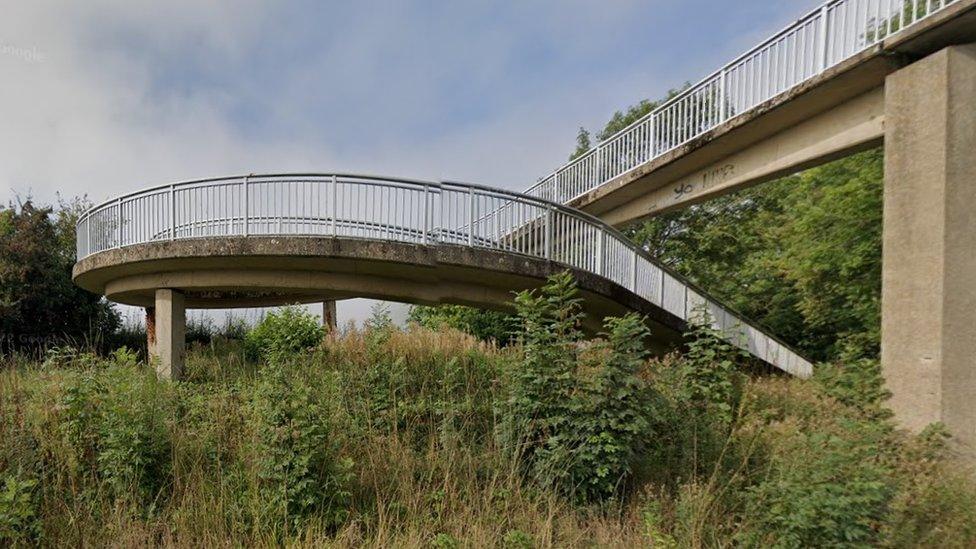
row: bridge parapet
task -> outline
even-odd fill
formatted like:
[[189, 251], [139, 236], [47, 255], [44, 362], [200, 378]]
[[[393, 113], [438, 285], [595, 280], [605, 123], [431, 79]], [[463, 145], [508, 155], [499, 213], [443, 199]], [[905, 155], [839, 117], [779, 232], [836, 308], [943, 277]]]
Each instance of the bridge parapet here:
[[900, 35], [921, 22], [933, 19], [947, 8], [972, 4], [967, 0], [830, 0], [662, 104], [646, 115], [540, 180], [524, 192], [561, 203], [570, 203], [603, 185], [668, 154], [764, 104], [774, 98], [817, 79], [825, 71], [852, 59], [866, 51]]
[[451, 182], [433, 182], [343, 174], [274, 174], [239, 176], [191, 181], [160, 186], [108, 201], [87, 211], [77, 223], [78, 267], [93, 264], [85, 260], [102, 252], [166, 241], [236, 237], [325, 237], [395, 242], [434, 247], [441, 245], [464, 246], [545, 260], [601, 276], [686, 323], [698, 314], [708, 314], [714, 325], [724, 331], [729, 339], [761, 360], [794, 375], [809, 376], [813, 366], [785, 344], [662, 265], [612, 227], [587, 214], [545, 199], [482, 186]]

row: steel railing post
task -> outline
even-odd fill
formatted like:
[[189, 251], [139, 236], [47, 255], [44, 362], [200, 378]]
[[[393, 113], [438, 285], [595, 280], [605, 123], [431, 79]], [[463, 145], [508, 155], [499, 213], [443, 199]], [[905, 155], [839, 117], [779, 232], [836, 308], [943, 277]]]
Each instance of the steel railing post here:
[[636, 249], [632, 249], [632, 260], [630, 278], [630, 291], [636, 294], [637, 266], [638, 254]]
[[552, 206], [547, 206], [544, 221], [544, 256], [547, 260], [551, 259], [552, 253], [551, 254], [552, 240], [551, 232], [552, 222]]
[[475, 202], [474, 191], [473, 187], [469, 187], [469, 212], [468, 235], [468, 245], [473, 247], [474, 243], [474, 228], [475, 214], [474, 216]]
[[123, 230], [122, 223], [123, 214], [122, 213], [122, 199], [120, 198], [117, 202], [117, 247], [120, 248], [122, 247]]
[[338, 229], [337, 218], [338, 214], [337, 193], [337, 176], [332, 174], [331, 181], [331, 198], [330, 217], [332, 228], [332, 233], [334, 237], [338, 236]]
[[422, 240], [423, 244], [427, 244], [428, 242], [429, 211], [429, 186], [424, 184], [424, 195], [423, 218]]
[[725, 121], [727, 116], [726, 95], [726, 76], [727, 72], [725, 68], [723, 68], [720, 73], [719, 88], [719, 124]]
[[597, 239], [596, 266], [595, 273], [603, 277], [604, 241], [606, 233], [599, 229], [599, 235]]
[[243, 184], [243, 236], [249, 236], [249, 179], [250, 175], [244, 177]]
[[826, 4], [822, 6], [820, 13], [821, 24], [820, 29], [820, 43], [821, 49], [819, 53], [820, 57], [818, 61], [819, 73], [826, 69], [828, 61], [827, 57], [828, 51], [828, 20], [829, 12], [828, 5]]
[[170, 240], [175, 240], [175, 232], [176, 224], [175, 215], [176, 211], [175, 200], [175, 185], [170, 185], [169, 191], [170, 213], [170, 226], [169, 228]]

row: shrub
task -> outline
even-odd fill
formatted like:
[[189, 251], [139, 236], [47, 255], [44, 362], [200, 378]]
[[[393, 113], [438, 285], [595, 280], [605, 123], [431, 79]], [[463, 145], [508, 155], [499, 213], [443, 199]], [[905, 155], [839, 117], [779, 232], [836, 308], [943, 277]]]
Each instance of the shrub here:
[[325, 330], [315, 316], [300, 307], [291, 306], [270, 313], [254, 328], [245, 336], [245, 350], [252, 359], [276, 360], [309, 348], [318, 345], [324, 336]]
[[753, 526], [739, 537], [747, 546], [770, 545], [776, 547], [863, 547], [876, 543], [892, 490], [887, 481], [889, 472], [878, 457], [878, 448], [882, 443], [883, 430], [872, 425], [847, 420], [839, 422], [838, 431], [792, 432], [781, 441], [782, 446], [774, 454], [768, 475], [761, 483], [749, 489], [745, 514]]
[[649, 426], [649, 410], [647, 388], [637, 374], [647, 358], [643, 342], [649, 333], [643, 319], [634, 313], [620, 318], [606, 319], [606, 342], [594, 349], [597, 355], [596, 371], [573, 400], [573, 427], [579, 431], [581, 439], [574, 451], [572, 474], [579, 498], [586, 501], [608, 498], [618, 492], [621, 481], [628, 476]]
[[19, 545], [17, 544], [32, 545], [40, 534], [40, 526], [37, 515], [36, 503], [37, 481], [20, 475], [11, 473], [3, 477], [3, 481], [0, 487], [0, 544]]
[[287, 532], [299, 528], [314, 514], [330, 527], [340, 524], [347, 514], [351, 462], [340, 459], [337, 439], [331, 431], [328, 393], [314, 392], [311, 385], [291, 375], [283, 365], [273, 364], [262, 369], [252, 397], [249, 423], [254, 441], [253, 456], [256, 475], [254, 498], [258, 506], [259, 523], [274, 530], [283, 525]]
[[687, 350], [681, 357], [679, 362], [686, 399], [694, 411], [701, 413], [711, 413], [722, 422], [727, 423], [731, 421], [737, 395], [736, 386], [741, 384], [742, 380], [737, 370], [738, 365], [748, 357], [745, 352], [726, 339], [723, 333], [711, 326], [708, 315], [699, 315], [686, 336]]
[[503, 345], [510, 343], [518, 331], [518, 319], [509, 313], [458, 305], [442, 305], [440, 306], [415, 306], [410, 309], [409, 320], [430, 329], [437, 330], [447, 327], [453, 328], [472, 335], [486, 342], [493, 342]]
[[581, 501], [604, 499], [617, 493], [623, 480], [628, 476], [638, 447], [647, 430], [646, 388], [637, 374], [645, 359], [644, 340], [647, 330], [642, 319], [636, 315], [606, 319], [606, 341], [590, 347], [582, 344], [580, 300], [574, 283], [568, 272], [552, 276], [540, 292], [523, 292], [516, 297], [517, 310], [523, 324], [524, 360], [513, 372], [510, 392], [503, 414], [502, 440], [533, 478]]
[[500, 432], [501, 441], [538, 481], [552, 484], [554, 477], [565, 475], [569, 452], [578, 433], [570, 423], [572, 412], [571, 400], [574, 392], [578, 345], [582, 337], [579, 327], [582, 317], [579, 298], [573, 280], [567, 272], [551, 277], [548, 284], [538, 292], [522, 292], [516, 296], [516, 306], [522, 325], [522, 339], [524, 358], [512, 374]]
[[135, 366], [133, 354], [124, 349], [116, 352], [113, 361], [104, 370], [90, 370], [68, 377], [64, 385], [60, 406], [61, 412], [60, 428], [72, 453], [69, 458], [76, 472], [82, 475], [93, 474], [113, 498], [149, 502], [165, 484], [170, 456], [169, 435], [166, 424], [167, 413], [170, 409], [169, 396], [152, 372]]

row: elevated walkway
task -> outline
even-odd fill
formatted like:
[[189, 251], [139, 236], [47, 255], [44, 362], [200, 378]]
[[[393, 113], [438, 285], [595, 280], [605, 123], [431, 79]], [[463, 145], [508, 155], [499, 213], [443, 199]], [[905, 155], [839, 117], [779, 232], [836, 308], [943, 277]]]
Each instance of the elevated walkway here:
[[526, 195], [469, 184], [431, 182], [342, 174], [284, 174], [237, 176], [164, 185], [108, 201], [86, 212], [78, 222], [78, 259], [73, 275], [77, 285], [120, 303], [146, 307], [171, 306], [174, 293], [180, 307], [200, 308], [274, 305], [352, 297], [368, 297], [415, 303], [454, 303], [499, 309], [509, 307], [515, 291], [540, 286], [549, 275], [569, 269], [580, 285], [591, 331], [597, 330], [603, 317], [635, 311], [647, 317], [655, 341], [661, 349], [674, 345], [694, 315], [705, 312], [730, 340], [761, 360], [792, 375], [810, 376], [812, 365], [779, 340], [659, 264], [613, 228], [594, 217], [559, 204]]

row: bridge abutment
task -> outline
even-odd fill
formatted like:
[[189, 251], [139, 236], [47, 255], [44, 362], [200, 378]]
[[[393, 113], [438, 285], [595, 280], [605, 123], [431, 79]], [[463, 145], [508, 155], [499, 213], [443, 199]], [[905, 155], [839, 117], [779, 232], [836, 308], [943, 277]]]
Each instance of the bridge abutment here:
[[[183, 377], [183, 366], [185, 351], [185, 338], [186, 320], [184, 295], [179, 291], [168, 289], [156, 289], [155, 294], [155, 305], [153, 311], [155, 342], [149, 346], [149, 351], [156, 368], [158, 377], [166, 379], [179, 380]], [[149, 331], [149, 325], [147, 321], [147, 334]]]
[[886, 383], [893, 395], [890, 404], [901, 424], [915, 432], [936, 421], [946, 425], [959, 444], [960, 451], [976, 461], [976, 44], [945, 48], [890, 75], [885, 82], [885, 160], [881, 362]]

